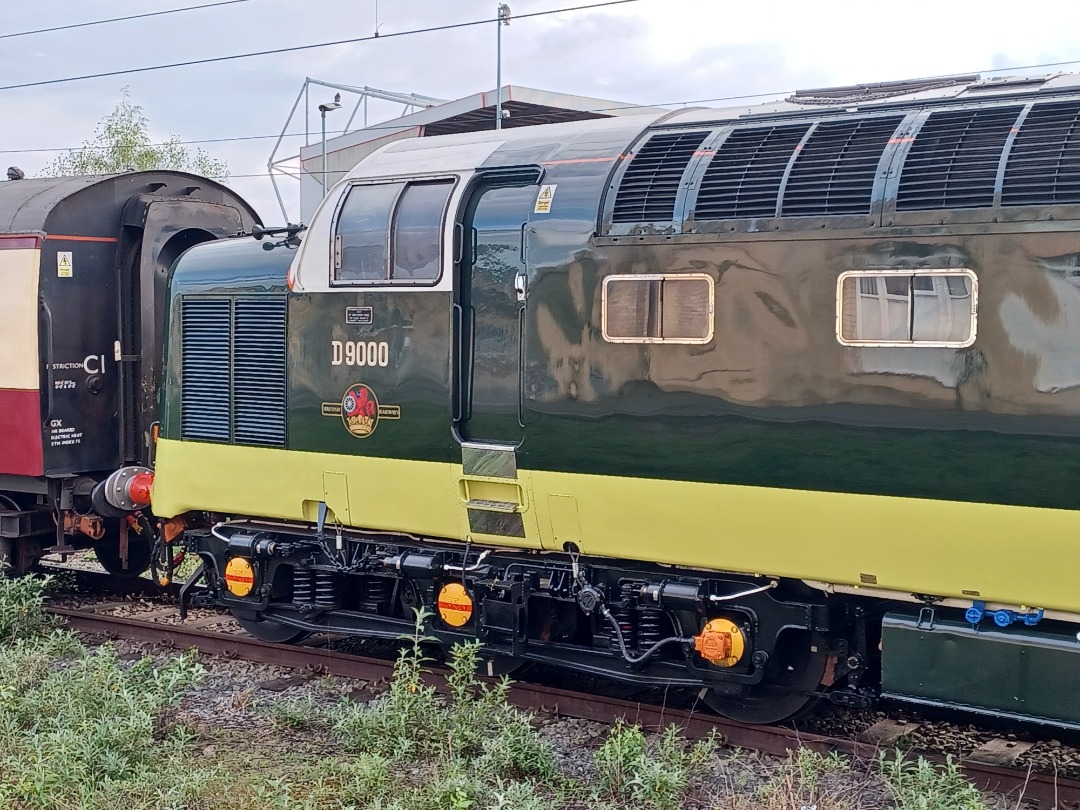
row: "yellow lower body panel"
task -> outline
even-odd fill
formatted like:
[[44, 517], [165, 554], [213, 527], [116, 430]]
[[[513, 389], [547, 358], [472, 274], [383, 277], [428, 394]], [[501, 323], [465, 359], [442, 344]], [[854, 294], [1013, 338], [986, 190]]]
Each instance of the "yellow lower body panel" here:
[[[474, 536], [475, 542], [559, 550], [573, 542], [584, 554], [709, 569], [819, 581], [839, 585], [985, 601], [1080, 613], [1080, 591], [1072, 583], [1072, 572], [1080, 568], [1080, 512], [1024, 507], [536, 471], [520, 473], [525, 538]], [[152, 508], [162, 518], [194, 510], [314, 522], [319, 501], [325, 501], [338, 520], [359, 527], [462, 540], [468, 535], [460, 465], [160, 440]]]
[[[288, 520], [316, 522], [319, 502], [325, 502], [329, 509], [328, 520], [365, 529], [403, 532], [430, 537], [465, 540], [470, 534], [465, 500], [472, 492], [463, 482], [462, 465], [371, 457], [322, 454], [278, 449], [160, 439], [157, 445], [152, 507], [156, 515], [167, 518], [193, 510]], [[504, 538], [481, 534], [472, 538], [478, 543], [540, 548], [535, 514], [524, 494], [530, 477], [524, 472], [520, 479], [524, 537]]]
[[1003, 505], [532, 471], [541, 531], [553, 534], [549, 510], [558, 503], [557, 523], [568, 509], [560, 495], [574, 497], [582, 553], [765, 575], [786, 577], [881, 590], [978, 600], [1080, 613], [1080, 590], [1073, 581], [1073, 572], [1080, 570], [1080, 512]]
[[157, 445], [152, 505], [155, 514], [166, 518], [194, 510], [312, 522], [316, 521], [319, 502], [326, 502], [331, 513], [328, 519], [372, 529], [406, 531], [412, 533], [453, 538], [458, 536], [461, 508], [452, 477], [454, 465], [393, 459], [300, 452], [287, 450], [160, 439]]

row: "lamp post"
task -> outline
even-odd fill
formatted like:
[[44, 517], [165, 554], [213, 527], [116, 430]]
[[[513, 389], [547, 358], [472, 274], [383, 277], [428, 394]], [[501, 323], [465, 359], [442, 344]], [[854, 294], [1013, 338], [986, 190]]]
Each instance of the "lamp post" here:
[[318, 105], [321, 115], [321, 139], [322, 165], [321, 184], [325, 195], [327, 188], [327, 159], [326, 136], [326, 113], [340, 108], [340, 93], [336, 93], [333, 102], [326, 103]]
[[510, 25], [511, 11], [508, 5], [504, 3], [500, 3], [497, 12], [497, 95], [495, 129], [502, 129], [502, 100], [501, 77], [501, 27]]

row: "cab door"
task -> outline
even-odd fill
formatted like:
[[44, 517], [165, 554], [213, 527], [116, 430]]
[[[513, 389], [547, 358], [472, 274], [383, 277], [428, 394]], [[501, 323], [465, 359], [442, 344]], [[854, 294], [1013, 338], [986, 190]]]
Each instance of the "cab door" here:
[[457, 298], [454, 308], [455, 332], [455, 432], [462, 449], [462, 474], [458, 491], [466, 508], [469, 535], [483, 535], [483, 541], [539, 546], [526, 483], [517, 472], [518, 453], [524, 439], [523, 392], [527, 225], [539, 191], [540, 170], [529, 168], [483, 176], [466, 203], [458, 232], [462, 239], [461, 259], [457, 267]]

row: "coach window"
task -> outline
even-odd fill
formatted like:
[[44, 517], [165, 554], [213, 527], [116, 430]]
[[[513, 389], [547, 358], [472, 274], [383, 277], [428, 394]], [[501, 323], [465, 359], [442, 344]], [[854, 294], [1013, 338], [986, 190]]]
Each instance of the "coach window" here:
[[334, 245], [334, 282], [360, 282], [383, 281], [388, 278], [389, 257], [388, 253], [391, 213], [404, 184], [403, 183], [356, 185], [350, 189], [338, 216]]
[[712, 277], [700, 274], [641, 275], [611, 276], [605, 278], [602, 296], [602, 330], [605, 341], [618, 343], [708, 343], [713, 338], [714, 286]]
[[408, 186], [400, 198], [394, 218], [391, 279], [405, 281], [432, 281], [439, 277], [441, 234], [443, 219], [452, 185], [451, 181], [430, 183], [415, 183]]
[[964, 347], [974, 342], [976, 331], [977, 305], [977, 277], [969, 270], [928, 270], [883, 273], [856, 271], [842, 274], [838, 283], [837, 337], [843, 345]]

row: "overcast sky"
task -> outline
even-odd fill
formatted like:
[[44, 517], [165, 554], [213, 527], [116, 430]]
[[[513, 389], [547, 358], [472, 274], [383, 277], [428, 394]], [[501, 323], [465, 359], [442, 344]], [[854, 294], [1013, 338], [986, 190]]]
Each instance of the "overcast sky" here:
[[[155, 139], [176, 135], [184, 141], [278, 135], [305, 78], [454, 99], [495, 87], [495, 24], [391, 37], [415, 29], [494, 18], [497, 2], [482, 0], [249, 0], [160, 16], [18, 37], [3, 36], [30, 30], [203, 4], [210, 0], [2, 0], [8, 11], [0, 20], [0, 87], [373, 35], [378, 25], [379, 40], [117, 76], [0, 90], [0, 160], [37, 175], [57, 153], [43, 150], [80, 146], [129, 87], [132, 100], [145, 109]], [[796, 89], [962, 73], [1017, 72], [1038, 65], [1054, 65], [1034, 72], [1080, 71], [1080, 2], [1053, 1], [1023, 4], [913, 0], [902, 4], [853, 2], [637, 0], [626, 4], [517, 20], [503, 30], [503, 83], [641, 104], [675, 106], [688, 101], [724, 107], [723, 98], [753, 94], [784, 95]], [[281, 219], [265, 169], [274, 137], [203, 144], [205, 151], [228, 162], [234, 187], [271, 223]], [[508, 0], [515, 15], [588, 4], [591, 0]], [[298, 116], [282, 152], [294, 153], [303, 142], [303, 118]], [[291, 218], [298, 217], [298, 183], [281, 183]], [[383, 105], [370, 111], [385, 118], [401, 109]], [[311, 95], [312, 108], [333, 96], [327, 91]], [[318, 112], [313, 111], [313, 138], [318, 141]]]

